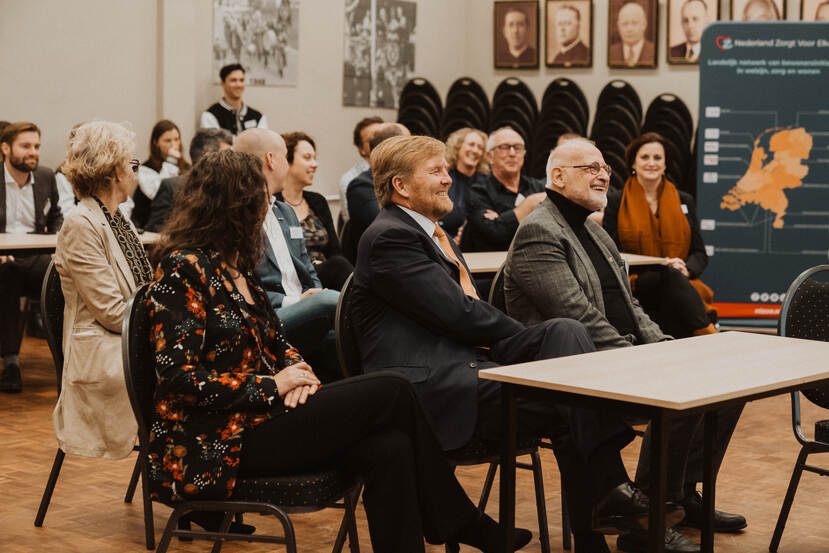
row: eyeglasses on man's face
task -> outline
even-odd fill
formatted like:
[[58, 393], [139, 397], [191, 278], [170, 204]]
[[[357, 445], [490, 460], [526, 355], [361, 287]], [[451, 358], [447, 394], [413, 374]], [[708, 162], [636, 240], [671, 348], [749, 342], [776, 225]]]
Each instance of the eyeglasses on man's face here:
[[512, 150], [519, 154], [525, 152], [525, 145], [520, 143], [514, 144], [501, 144], [493, 147], [493, 149], [498, 151], [501, 153], [507, 153]]
[[592, 176], [597, 176], [601, 170], [604, 170], [609, 178], [612, 173], [612, 167], [602, 163], [595, 161], [590, 164], [576, 165], [567, 167], [574, 168], [578, 168], [587, 170]]

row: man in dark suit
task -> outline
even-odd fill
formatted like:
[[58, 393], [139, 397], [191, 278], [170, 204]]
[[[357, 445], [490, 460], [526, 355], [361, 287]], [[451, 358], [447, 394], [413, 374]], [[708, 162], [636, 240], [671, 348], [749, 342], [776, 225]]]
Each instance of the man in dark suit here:
[[[505, 262], [504, 289], [507, 312], [524, 324], [532, 324], [554, 317], [572, 317], [585, 325], [597, 349], [602, 350], [670, 340], [646, 314], [632, 294], [622, 258], [611, 237], [587, 215], [606, 207], [610, 172], [600, 152], [591, 141], [577, 137], [558, 146], [550, 155], [547, 167], [548, 180], [547, 199], [520, 225]], [[676, 420], [671, 429], [668, 478], [669, 498], [683, 504], [688, 516], [685, 523], [699, 527], [702, 523], [702, 504], [695, 485], [702, 480], [702, 433], [699, 428], [700, 417], [684, 417]], [[740, 413], [739, 409], [724, 409], [720, 411], [715, 463], [719, 467]], [[674, 553], [692, 553], [700, 550], [699, 546], [670, 528], [666, 534], [665, 552]], [[643, 441], [636, 478], [637, 485], [646, 489], [650, 482], [650, 436], [648, 432]], [[737, 531], [747, 526], [743, 516], [716, 511], [715, 528], [720, 531]], [[619, 537], [619, 549], [636, 552], [646, 550], [646, 534], [636, 532]]]
[[645, 37], [648, 22], [648, 18], [644, 7], [636, 2], [629, 2], [618, 11], [617, 26], [621, 40], [612, 44], [609, 51], [609, 61], [612, 66], [622, 66], [633, 67], [641, 65], [656, 65], [656, 60], [654, 43]]
[[[364, 371], [393, 370], [412, 381], [445, 451], [462, 447], [473, 437], [501, 439], [499, 383], [478, 379], [478, 369], [594, 350], [584, 326], [570, 319], [554, 319], [527, 328], [480, 299], [459, 250], [436, 223], [453, 208], [447, 192], [451, 185], [443, 143], [426, 136], [389, 138], [372, 152], [371, 160], [377, 196], [382, 209], [360, 241], [355, 272], [353, 306], [362, 364]], [[519, 400], [519, 434], [551, 438], [563, 476], [577, 542], [607, 548], [601, 535], [591, 529], [607, 530], [612, 526], [634, 528], [648, 503], [646, 498], [628, 482], [618, 450], [631, 440], [631, 429], [611, 414], [553, 404], [543, 391], [529, 392]]]
[[677, 45], [671, 47], [669, 51], [669, 58], [674, 61], [678, 61], [697, 62], [699, 57], [701, 45], [700, 43], [702, 32], [709, 20], [708, 13], [708, 9], [705, 0], [685, 0], [680, 9], [681, 25], [686, 41]]
[[[0, 232], [54, 234], [60, 229], [63, 219], [59, 205], [59, 195], [53, 171], [45, 167], [39, 167], [41, 130], [32, 122], [18, 122], [6, 126], [0, 138], [5, 180], [5, 185], [0, 191]], [[41, 285], [50, 261], [50, 255], [37, 255], [0, 255], [0, 347], [3, 359], [3, 368], [0, 377], [0, 391], [10, 393], [21, 392], [22, 386], [18, 355], [22, 338], [21, 329], [20, 297], [39, 298]]]
[[590, 61], [590, 54], [589, 49], [579, 37], [581, 26], [581, 12], [574, 6], [565, 4], [560, 6], [555, 14], [555, 22], [556, 38], [560, 47], [554, 58], [552, 63], [569, 66], [574, 65], [587, 65]]
[[[264, 223], [264, 255], [256, 270], [256, 274], [260, 278], [272, 305], [284, 326], [289, 342], [296, 347], [323, 381], [332, 381], [340, 376], [333, 330], [335, 313], [339, 295], [338, 291], [323, 289], [306, 248], [302, 228], [296, 214], [289, 205], [274, 199]], [[255, 155], [261, 159], [269, 193], [272, 197], [282, 191], [284, 180], [288, 172], [287, 149], [283, 138], [274, 131], [256, 128], [243, 131], [236, 139], [234, 150]]]
[[[176, 193], [184, 175], [178, 175], [173, 177], [162, 180], [156, 195], [153, 199], [150, 208], [150, 213], [144, 229], [150, 232], [160, 232], [167, 220], [171, 211]], [[205, 153], [232, 148], [234, 135], [225, 129], [216, 129], [208, 128], [197, 131], [190, 144], [189, 152], [191, 161], [194, 166]]]
[[536, 49], [531, 45], [530, 24], [528, 14], [519, 6], [508, 6], [504, 14], [502, 33], [504, 40], [499, 51], [498, 63], [516, 66], [537, 64]]

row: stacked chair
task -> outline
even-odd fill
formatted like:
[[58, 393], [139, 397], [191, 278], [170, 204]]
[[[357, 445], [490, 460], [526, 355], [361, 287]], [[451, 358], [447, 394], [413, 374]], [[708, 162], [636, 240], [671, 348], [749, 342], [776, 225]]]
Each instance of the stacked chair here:
[[524, 163], [524, 173], [531, 167], [533, 146], [532, 139], [538, 113], [538, 106], [535, 96], [526, 84], [518, 78], [510, 77], [501, 82], [496, 89], [493, 97], [489, 128], [489, 133], [501, 127], [510, 126], [523, 138], [527, 151]]
[[481, 130], [485, 132], [488, 126], [490, 115], [489, 99], [480, 84], [468, 77], [463, 77], [456, 80], [451, 86], [447, 95], [440, 128], [440, 138], [445, 141], [451, 133], [459, 129], [467, 127]]
[[693, 121], [690, 111], [681, 99], [674, 94], [664, 93], [655, 98], [646, 111], [643, 132], [657, 132], [667, 140], [666, 156], [667, 162], [666, 177], [672, 181], [679, 189], [695, 195], [696, 189], [695, 166], [696, 156], [691, 156], [694, 133]]
[[440, 138], [440, 126], [442, 119], [443, 108], [440, 96], [434, 87], [428, 80], [421, 78], [414, 78], [405, 85], [400, 96], [397, 122], [406, 126], [413, 135], [422, 135]]
[[529, 166], [529, 175], [536, 178], [545, 178], [546, 164], [549, 153], [555, 146], [560, 136], [569, 133], [575, 133], [582, 136], [586, 135], [589, 116], [589, 107], [586, 99], [582, 91], [574, 81], [564, 78], [557, 78], [550, 83], [544, 93], [542, 100], [541, 109], [533, 131], [531, 157], [532, 162]]
[[642, 117], [642, 105], [638, 94], [632, 86], [624, 80], [617, 79], [608, 83], [601, 92], [597, 101], [596, 114], [591, 131], [590, 138], [595, 141], [602, 153], [606, 162], [613, 170], [611, 185], [616, 188], [622, 188], [628, 177], [628, 172], [624, 159], [625, 148], [636, 137], [640, 134]]

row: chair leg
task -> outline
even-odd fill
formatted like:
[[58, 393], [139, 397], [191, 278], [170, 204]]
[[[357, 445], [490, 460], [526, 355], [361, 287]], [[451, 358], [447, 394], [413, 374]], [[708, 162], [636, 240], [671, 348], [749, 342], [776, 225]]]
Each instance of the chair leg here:
[[562, 522], [562, 535], [563, 549], [568, 551], [571, 550], [572, 543], [571, 538], [571, 528], [569, 518], [569, 514], [565, 491], [563, 474], [561, 477], [561, 500]]
[[352, 490], [346, 493], [343, 499], [344, 507], [344, 513], [333, 548], [333, 553], [341, 553], [347, 537], [348, 537], [350, 553], [359, 553], [359, 544], [357, 534], [355, 511], [361, 489], [360, 485], [356, 490]]
[[[231, 524], [233, 520], [233, 513], [228, 512], [224, 514], [222, 522], [218, 531], [221, 533], [226, 533], [229, 531]], [[220, 553], [224, 540], [223, 538], [218, 538], [214, 543], [211, 553]]]
[[148, 463], [145, 456], [139, 451], [139, 458], [141, 477], [144, 521], [145, 529], [145, 541], [147, 550], [153, 550], [155, 546], [154, 526], [152, 504], [150, 496], [148, 470]]
[[139, 452], [127, 490], [125, 495], [124, 502], [126, 503], [130, 503], [132, 502], [137, 485], [141, 470], [141, 453]]
[[163, 533], [158, 545], [158, 548], [155, 553], [166, 553], [172, 538], [172, 534], [179, 525], [179, 521], [189, 510], [189, 508], [185, 509], [183, 506], [175, 507], [169, 517]]
[[776, 553], [781, 539], [800, 479], [802, 475], [806, 460], [811, 451], [810, 446], [806, 445], [802, 447], [797, 459], [787, 491], [769, 547], [770, 553]]
[[37, 527], [41, 527], [45, 518], [46, 512], [49, 506], [54, 489], [61, 469], [65, 454], [61, 449], [58, 449], [56, 454], [43, 496], [38, 510], [34, 524]]
[[489, 466], [478, 504], [478, 510], [482, 513], [484, 512], [490, 495], [495, 476], [498, 466], [498, 462], [492, 462]]
[[546, 501], [543, 482], [543, 475], [540, 455], [537, 449], [531, 454], [537, 509], [539, 527], [539, 537], [541, 544], [541, 549], [542, 553], [550, 553], [550, 544], [546, 505]]

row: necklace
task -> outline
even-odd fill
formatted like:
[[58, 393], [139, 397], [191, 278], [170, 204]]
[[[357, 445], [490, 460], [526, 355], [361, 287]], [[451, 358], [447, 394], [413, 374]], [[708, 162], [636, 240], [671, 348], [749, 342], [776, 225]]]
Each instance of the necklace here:
[[292, 206], [297, 207], [301, 205], [302, 205], [305, 200], [304, 196], [300, 196], [300, 198], [299, 202], [295, 203], [287, 199], [287, 197], [283, 195], [283, 200], [284, 198], [285, 202]]

